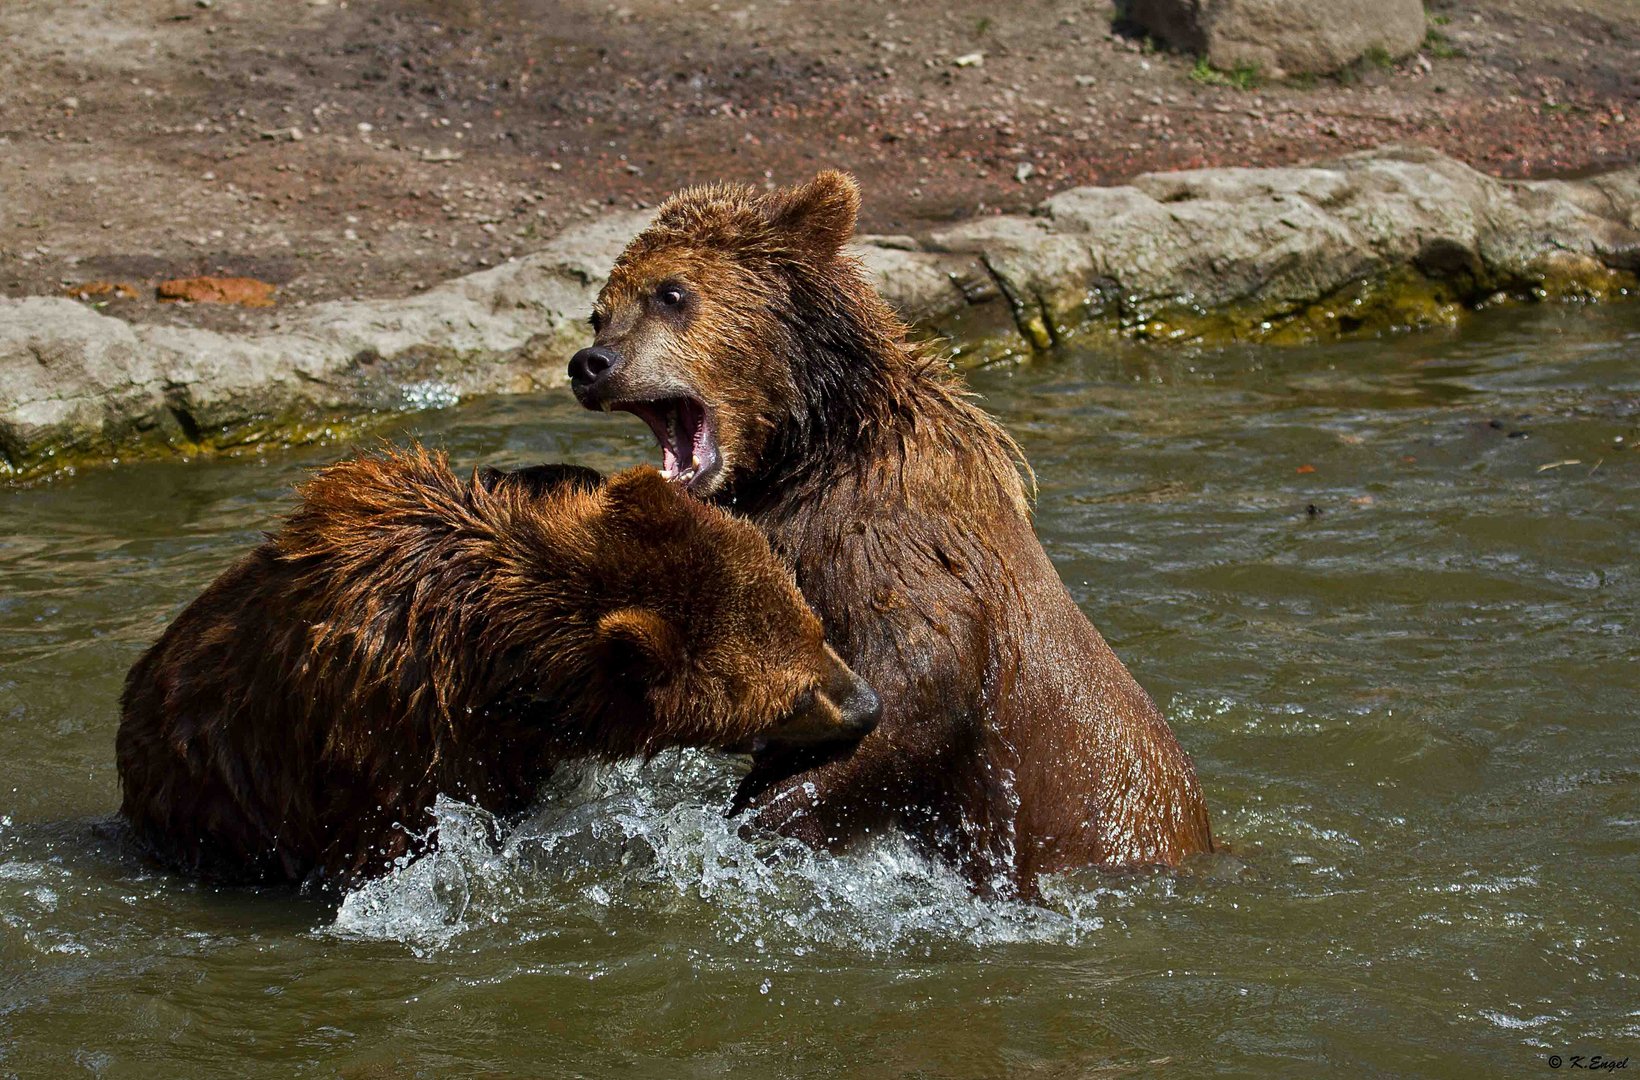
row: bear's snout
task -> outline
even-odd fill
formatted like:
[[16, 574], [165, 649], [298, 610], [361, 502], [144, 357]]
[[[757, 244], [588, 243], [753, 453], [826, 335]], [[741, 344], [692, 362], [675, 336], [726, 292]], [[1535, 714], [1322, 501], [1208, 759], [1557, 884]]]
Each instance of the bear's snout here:
[[621, 357], [609, 348], [595, 345], [580, 350], [574, 354], [569, 363], [568, 372], [574, 394], [583, 405], [590, 407], [595, 403], [599, 395], [621, 363]]
[[872, 732], [881, 720], [882, 704], [877, 693], [845, 664], [828, 645], [825, 649], [826, 666], [818, 685], [802, 694], [789, 714], [775, 726], [752, 740], [749, 747], [754, 754], [772, 749], [789, 750], [853, 744]]
[[837, 711], [842, 731], [848, 736], [858, 738], [870, 733], [879, 723], [882, 713], [881, 699], [870, 685], [855, 673], [828, 644], [825, 651], [829, 669], [822, 692]]
[[852, 676], [854, 685], [843, 699], [836, 702], [844, 724], [848, 729], [862, 737], [876, 728], [882, 717], [882, 701], [873, 689], [857, 676]]

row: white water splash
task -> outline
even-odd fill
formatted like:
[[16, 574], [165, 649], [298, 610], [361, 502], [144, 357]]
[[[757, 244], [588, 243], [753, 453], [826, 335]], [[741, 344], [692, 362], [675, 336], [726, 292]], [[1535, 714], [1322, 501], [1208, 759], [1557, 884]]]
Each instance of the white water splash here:
[[918, 854], [899, 836], [875, 838], [839, 856], [749, 830], [723, 815], [738, 777], [725, 758], [678, 751], [641, 763], [567, 768], [545, 788], [532, 814], [500, 841], [494, 818], [471, 806], [441, 797], [435, 807], [440, 839], [439, 849], [347, 894], [327, 932], [351, 938], [400, 941], [419, 952], [440, 949], [485, 926], [509, 924], [509, 932], [524, 938], [620, 913], [631, 919], [697, 924], [712, 938], [804, 953], [817, 945], [880, 954], [943, 943], [1074, 942], [1102, 928], [1098, 905], [1132, 900], [1116, 889], [1045, 883], [1046, 906], [977, 898], [955, 872]]
[[403, 398], [407, 407], [416, 410], [447, 408], [458, 404], [461, 399], [460, 394], [452, 385], [436, 380], [425, 380], [408, 384], [402, 388]]

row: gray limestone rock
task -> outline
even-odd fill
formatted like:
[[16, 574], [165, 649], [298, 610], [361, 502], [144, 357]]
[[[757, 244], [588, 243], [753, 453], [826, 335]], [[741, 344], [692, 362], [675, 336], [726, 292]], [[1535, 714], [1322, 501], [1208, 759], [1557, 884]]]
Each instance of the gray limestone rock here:
[[[1635, 291], [1640, 264], [1640, 166], [1580, 181], [1503, 182], [1427, 149], [1392, 147], [1306, 167], [1202, 170], [1141, 176], [1125, 187], [1072, 189], [1051, 197], [1031, 216], [985, 216], [919, 237], [860, 237], [853, 249], [897, 309], [925, 333], [946, 338], [961, 365], [1029, 354], [1080, 334], [1106, 332], [1165, 340], [1310, 340], [1342, 332], [1449, 321], [1467, 306], [1499, 297], [1608, 297]], [[567, 357], [587, 339], [585, 316], [613, 260], [649, 218], [627, 212], [567, 231], [532, 255], [401, 300], [335, 302], [262, 316], [255, 330], [238, 333], [124, 322], [63, 298], [0, 299], [0, 475], [30, 475], [136, 448], [215, 449], [257, 439], [293, 440], [314, 426], [362, 414], [406, 410], [477, 394], [525, 392], [562, 384]]]
[[533, 255], [445, 283], [402, 301], [336, 301], [274, 316], [252, 331], [232, 334], [185, 327], [128, 324], [62, 298], [0, 299], [0, 472], [35, 472], [60, 461], [109, 454], [123, 446], [154, 442], [176, 447], [217, 447], [335, 417], [454, 401], [467, 394], [523, 391], [562, 382], [564, 360], [586, 336], [585, 319], [597, 290], [627, 240], [648, 221], [646, 214], [619, 214], [565, 232]]
[[1335, 72], [1376, 49], [1396, 60], [1418, 50], [1427, 31], [1422, 0], [1131, 0], [1127, 17], [1153, 35], [1174, 46], [1204, 56], [1212, 66], [1226, 71], [1253, 67], [1266, 74]]

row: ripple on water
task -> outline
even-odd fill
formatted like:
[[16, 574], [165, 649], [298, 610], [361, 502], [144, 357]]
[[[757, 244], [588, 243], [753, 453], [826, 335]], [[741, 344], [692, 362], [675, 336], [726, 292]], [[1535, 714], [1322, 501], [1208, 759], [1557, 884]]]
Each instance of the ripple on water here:
[[[524, 821], [506, 829], [461, 803], [440, 804], [444, 850], [334, 902], [275, 890], [219, 889], [158, 872], [107, 820], [119, 798], [112, 751], [120, 677], [173, 614], [285, 512], [305, 470], [346, 453], [340, 443], [219, 461], [144, 463], [0, 494], [0, 760], [0, 848], [0, 1074], [196, 1075], [226, 1068], [245, 1075], [551, 1074], [1100, 1075], [1157, 1061], [1239, 1075], [1446, 1075], [1481, 1061], [1510, 1074], [1542, 1070], [1545, 1055], [1640, 1046], [1633, 884], [1639, 874], [1635, 529], [1638, 305], [1487, 315], [1455, 337], [1412, 335], [1307, 349], [1084, 353], [972, 377], [1025, 449], [1043, 483], [1035, 521], [1066, 582], [1175, 724], [1234, 857], [1164, 875], [1081, 875], [1050, 883], [1043, 908], [985, 899], [893, 837], [833, 857], [752, 833], [720, 817], [737, 779], [731, 762], [701, 754], [563, 772]], [[608, 471], [654, 456], [642, 424], [587, 414], [565, 394], [448, 403], [450, 387], [412, 387], [422, 409], [383, 430], [445, 446], [461, 466], [573, 460]]]

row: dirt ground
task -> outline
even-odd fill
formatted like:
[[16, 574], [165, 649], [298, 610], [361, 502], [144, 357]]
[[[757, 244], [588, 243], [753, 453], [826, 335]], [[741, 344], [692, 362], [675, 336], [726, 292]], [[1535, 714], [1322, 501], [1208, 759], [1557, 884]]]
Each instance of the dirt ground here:
[[396, 296], [528, 251], [564, 226], [610, 207], [645, 207], [683, 184], [715, 180], [791, 183], [826, 165], [853, 170], [866, 188], [865, 230], [910, 234], [977, 213], [1017, 211], [1068, 185], [1119, 182], [1145, 171], [1219, 165], [1283, 165], [1393, 141], [1429, 144], [1494, 174], [1537, 177], [1580, 173], [1640, 159], [1640, 4], [1632, 0], [1433, 0], [1426, 51], [1388, 68], [1366, 63], [1343, 77], [1242, 88], [1205, 82], [1190, 57], [1168, 53], [1114, 23], [1112, 0], [1003, 5], [965, 0], [619, 0], [615, 3], [531, 0], [6, 0], [0, 17], [0, 290], [9, 295], [56, 294], [95, 281], [130, 283], [134, 293], [91, 300], [126, 318], [230, 325], [269, 317], [265, 312], [154, 301], [157, 281], [195, 274], [245, 275], [277, 284], [278, 307], [339, 296]]

